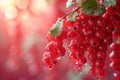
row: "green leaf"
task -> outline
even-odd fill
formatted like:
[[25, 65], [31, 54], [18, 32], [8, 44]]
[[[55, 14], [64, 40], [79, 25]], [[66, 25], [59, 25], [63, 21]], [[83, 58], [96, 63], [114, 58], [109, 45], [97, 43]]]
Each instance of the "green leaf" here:
[[101, 15], [104, 11], [105, 13], [105, 9], [102, 8], [98, 6], [96, 9], [95, 11], [94, 9], [94, 15], [97, 16]]
[[103, 5], [107, 7], [113, 6], [116, 5], [116, 0], [104, 0]]
[[105, 11], [104, 8], [100, 7], [96, 1], [97, 0], [86, 0], [82, 5], [81, 7], [83, 12], [88, 15], [92, 15], [99, 16], [100, 15]]
[[76, 3], [71, 0], [68, 0], [66, 4], [66, 8], [69, 8], [71, 7]]
[[77, 2], [78, 4], [82, 2], [82, 0], [76, 0], [76, 4]]
[[63, 21], [59, 18], [57, 21], [50, 30], [50, 35], [51, 33], [52, 37], [56, 37], [56, 36], [60, 35], [61, 31], [62, 33]]
[[75, 12], [71, 14], [67, 17], [68, 22], [69, 21], [74, 21], [72, 22], [76, 21], [76, 17], [78, 14], [78, 12]]

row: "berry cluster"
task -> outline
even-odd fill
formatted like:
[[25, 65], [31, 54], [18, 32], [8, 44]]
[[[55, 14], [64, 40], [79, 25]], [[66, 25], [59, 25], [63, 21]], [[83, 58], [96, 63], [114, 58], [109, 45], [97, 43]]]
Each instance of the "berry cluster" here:
[[112, 50], [109, 56], [110, 60], [111, 61], [110, 66], [114, 72], [114, 77], [115, 75], [116, 80], [120, 80], [120, 45], [116, 43], [111, 44], [111, 47], [110, 47]]
[[112, 34], [113, 42], [110, 46], [111, 51], [109, 55], [110, 62], [111, 60], [110, 66], [114, 73], [113, 74], [116, 79], [116, 80], [120, 80], [120, 10], [119, 5], [120, 7], [120, 1], [117, 1], [117, 2], [116, 6], [108, 8], [106, 14], [105, 13], [106, 16], [105, 17], [109, 19], [114, 27], [114, 31], [112, 31]]
[[[79, 65], [79, 69], [80, 68], [87, 62], [87, 58], [88, 58], [90, 66], [91, 66], [90, 73], [96, 75], [100, 78], [103, 78], [105, 75], [104, 71], [105, 67], [105, 63], [106, 55], [107, 46], [109, 46], [112, 42], [112, 34], [113, 28], [112, 24], [108, 24], [109, 21], [100, 16], [101, 17], [94, 17], [88, 16], [82, 13], [78, 16], [77, 17], [75, 23], [72, 24], [71, 27], [66, 25], [67, 28], [68, 26], [68, 32], [67, 36], [70, 41], [69, 48], [69, 53], [70, 51], [69, 55], [70, 59], [78, 65]], [[67, 20], [65, 24], [68, 23], [69, 23]]]
[[63, 39], [67, 38], [66, 37], [66, 32], [68, 31], [64, 30], [63, 30], [60, 36], [58, 36], [55, 38], [53, 38], [50, 34], [49, 32], [47, 35], [47, 37], [50, 42], [48, 43], [46, 47], [46, 51], [43, 56], [43, 60], [46, 65], [50, 68], [51, 68], [55, 65], [53, 64], [56, 64], [57, 60], [58, 60], [63, 56], [64, 56], [66, 51], [64, 47], [63, 46]]
[[108, 48], [110, 47], [111, 51], [112, 52], [107, 54], [109, 54], [109, 58], [111, 62], [110, 66], [115, 73], [114, 75], [116, 78], [116, 80], [120, 80], [120, 10], [119, 5], [120, 7], [120, 1], [118, 0], [117, 0], [117, 4], [115, 6], [111, 6], [108, 8], [105, 7], [106, 12], [103, 14], [99, 16], [89, 16], [85, 14], [79, 9], [74, 10], [74, 12], [77, 12], [78, 14], [75, 21], [70, 21], [66, 16], [63, 20], [64, 25], [63, 25], [61, 34], [55, 37], [52, 37], [50, 33], [47, 35], [48, 39], [50, 42], [46, 47], [46, 51], [43, 56], [43, 62], [48, 66], [51, 68], [52, 67], [56, 64], [57, 60], [58, 60], [63, 56], [64, 56], [66, 51], [64, 47], [63, 46], [64, 39], [66, 39], [70, 42], [68, 46], [68, 50], [70, 59], [74, 62], [78, 69], [81, 69], [86, 63], [91, 65], [90, 71], [89, 69], [90, 74], [95, 75], [99, 78], [102, 79], [105, 77], [106, 61], [107, 53]]

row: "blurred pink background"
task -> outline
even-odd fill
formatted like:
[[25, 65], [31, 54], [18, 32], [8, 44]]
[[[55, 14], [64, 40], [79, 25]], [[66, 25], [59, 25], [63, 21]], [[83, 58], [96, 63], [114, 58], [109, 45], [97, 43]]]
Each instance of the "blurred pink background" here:
[[0, 80], [95, 80], [96, 78], [94, 79], [89, 77], [86, 72], [87, 72], [89, 67], [84, 68], [84, 74], [80, 74], [73, 72], [73, 66], [68, 57], [64, 56], [56, 65], [54, 69], [50, 70], [42, 63], [42, 55], [44, 51], [45, 47], [48, 42], [46, 38], [46, 35], [49, 29], [52, 25], [56, 21], [58, 17], [62, 17], [65, 13], [69, 11], [69, 9], [66, 9], [65, 6], [67, 0], [0, 0]]
[[46, 35], [48, 31], [48, 30], [56, 20], [57, 18], [62, 16], [66, 13], [65, 6], [66, 0], [0, 0], [0, 80], [69, 80], [68, 69], [69, 69], [68, 66], [64, 66], [67, 65], [69, 63], [66, 59], [63, 64], [62, 61], [59, 62], [53, 70], [49, 70], [41, 61], [42, 57], [42, 52], [43, 54], [45, 46], [47, 43]]

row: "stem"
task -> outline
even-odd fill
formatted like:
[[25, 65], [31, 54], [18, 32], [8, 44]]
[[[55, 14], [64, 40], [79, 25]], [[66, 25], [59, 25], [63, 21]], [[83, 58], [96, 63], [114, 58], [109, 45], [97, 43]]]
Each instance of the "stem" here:
[[72, 13], [76, 12], [75, 11], [80, 9], [82, 7], [78, 7], [69, 12], [60, 19], [62, 20], [66, 18], [66, 17]]

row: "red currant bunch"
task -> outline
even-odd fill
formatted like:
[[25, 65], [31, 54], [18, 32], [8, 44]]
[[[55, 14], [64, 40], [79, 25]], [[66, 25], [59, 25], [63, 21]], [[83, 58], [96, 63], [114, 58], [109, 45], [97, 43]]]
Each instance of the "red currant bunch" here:
[[[56, 22], [50, 30], [47, 36], [47, 37], [50, 42], [47, 44], [45, 53], [43, 55], [43, 61], [49, 68], [53, 68], [54, 66], [61, 57], [65, 55], [67, 47], [66, 49], [64, 45], [65, 44], [64, 40], [70, 41], [69, 42], [68, 47], [68, 51], [69, 57], [73, 63], [77, 66], [78, 69], [82, 69], [82, 68], [85, 64], [89, 64], [90, 66], [90, 71], [89, 69], [90, 74], [97, 76], [100, 79], [104, 79], [104, 78], [106, 74], [105, 72], [106, 68], [107, 65], [106, 60], [109, 54], [110, 66], [113, 71], [113, 75], [115, 76], [116, 80], [120, 80], [120, 1], [118, 0], [113, 0], [113, 2], [109, 0], [81, 0], [77, 0], [71, 1], [73, 0], [68, 0], [67, 5], [67, 7], [71, 7], [72, 5], [76, 4], [78, 7], [74, 9]], [[108, 50], [112, 51], [109, 53], [106, 51]]]

